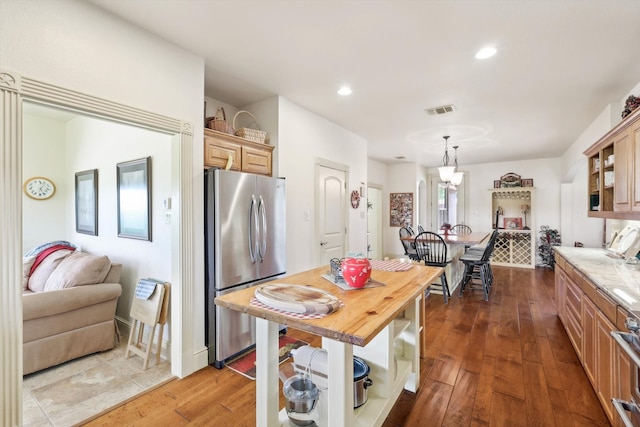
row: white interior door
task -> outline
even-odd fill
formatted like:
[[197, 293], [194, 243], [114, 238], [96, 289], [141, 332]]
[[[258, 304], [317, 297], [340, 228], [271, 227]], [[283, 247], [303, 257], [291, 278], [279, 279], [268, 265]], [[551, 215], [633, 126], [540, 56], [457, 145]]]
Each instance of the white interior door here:
[[367, 208], [368, 254], [367, 256], [372, 259], [383, 259], [382, 230], [382, 190], [378, 188], [369, 187], [367, 191]]
[[344, 171], [320, 165], [317, 165], [317, 201], [318, 237], [316, 241], [319, 265], [329, 265], [330, 258], [342, 258], [345, 254], [346, 216], [346, 172]]

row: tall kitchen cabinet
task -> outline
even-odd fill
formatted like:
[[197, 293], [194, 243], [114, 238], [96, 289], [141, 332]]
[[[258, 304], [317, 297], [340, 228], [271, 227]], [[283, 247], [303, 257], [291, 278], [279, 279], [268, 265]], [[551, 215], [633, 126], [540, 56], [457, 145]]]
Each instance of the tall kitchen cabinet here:
[[588, 216], [592, 217], [626, 219], [640, 219], [640, 108], [612, 129], [583, 153], [588, 157]]
[[495, 244], [492, 260], [493, 265], [527, 268], [535, 268], [536, 257], [535, 247], [536, 239], [534, 218], [531, 211], [534, 205], [535, 191], [534, 187], [514, 187], [510, 188], [490, 189], [492, 200], [492, 229], [497, 225], [499, 229], [498, 237]]

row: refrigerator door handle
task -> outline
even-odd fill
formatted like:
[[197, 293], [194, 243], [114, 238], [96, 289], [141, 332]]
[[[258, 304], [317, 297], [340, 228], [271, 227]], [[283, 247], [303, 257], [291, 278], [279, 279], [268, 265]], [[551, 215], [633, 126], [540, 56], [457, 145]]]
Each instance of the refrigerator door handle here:
[[254, 234], [257, 234], [257, 228], [258, 224], [257, 219], [258, 218], [257, 213], [255, 196], [253, 194], [252, 196], [249, 214], [248, 231], [249, 255], [253, 264], [257, 261], [257, 243]]
[[267, 225], [266, 208], [265, 203], [261, 195], [259, 201], [259, 209], [258, 209], [260, 217], [261, 223], [261, 244], [259, 252], [260, 258], [261, 263], [264, 259], [266, 254], [267, 248]]

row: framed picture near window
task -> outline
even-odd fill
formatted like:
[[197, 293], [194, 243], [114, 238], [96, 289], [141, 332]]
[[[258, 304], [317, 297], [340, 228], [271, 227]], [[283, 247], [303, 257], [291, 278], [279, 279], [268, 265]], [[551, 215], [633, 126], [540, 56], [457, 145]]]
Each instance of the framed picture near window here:
[[76, 232], [91, 235], [98, 236], [98, 169], [87, 170], [75, 173], [75, 212]]
[[400, 227], [412, 224], [413, 222], [413, 193], [390, 193], [390, 226], [395, 227]]
[[117, 164], [117, 210], [118, 236], [123, 237], [151, 241], [151, 157], [124, 162]]

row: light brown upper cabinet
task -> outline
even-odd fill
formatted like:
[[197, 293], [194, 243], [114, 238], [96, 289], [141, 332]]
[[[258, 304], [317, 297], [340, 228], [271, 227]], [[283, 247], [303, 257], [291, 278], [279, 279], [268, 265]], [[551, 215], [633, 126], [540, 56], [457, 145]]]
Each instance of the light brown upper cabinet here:
[[240, 137], [205, 128], [204, 131], [204, 167], [210, 167], [227, 168], [233, 170], [272, 176], [272, 153], [275, 147], [269, 144], [253, 142]]
[[622, 121], [583, 153], [588, 157], [588, 216], [592, 217], [626, 219], [640, 219], [640, 108]]

